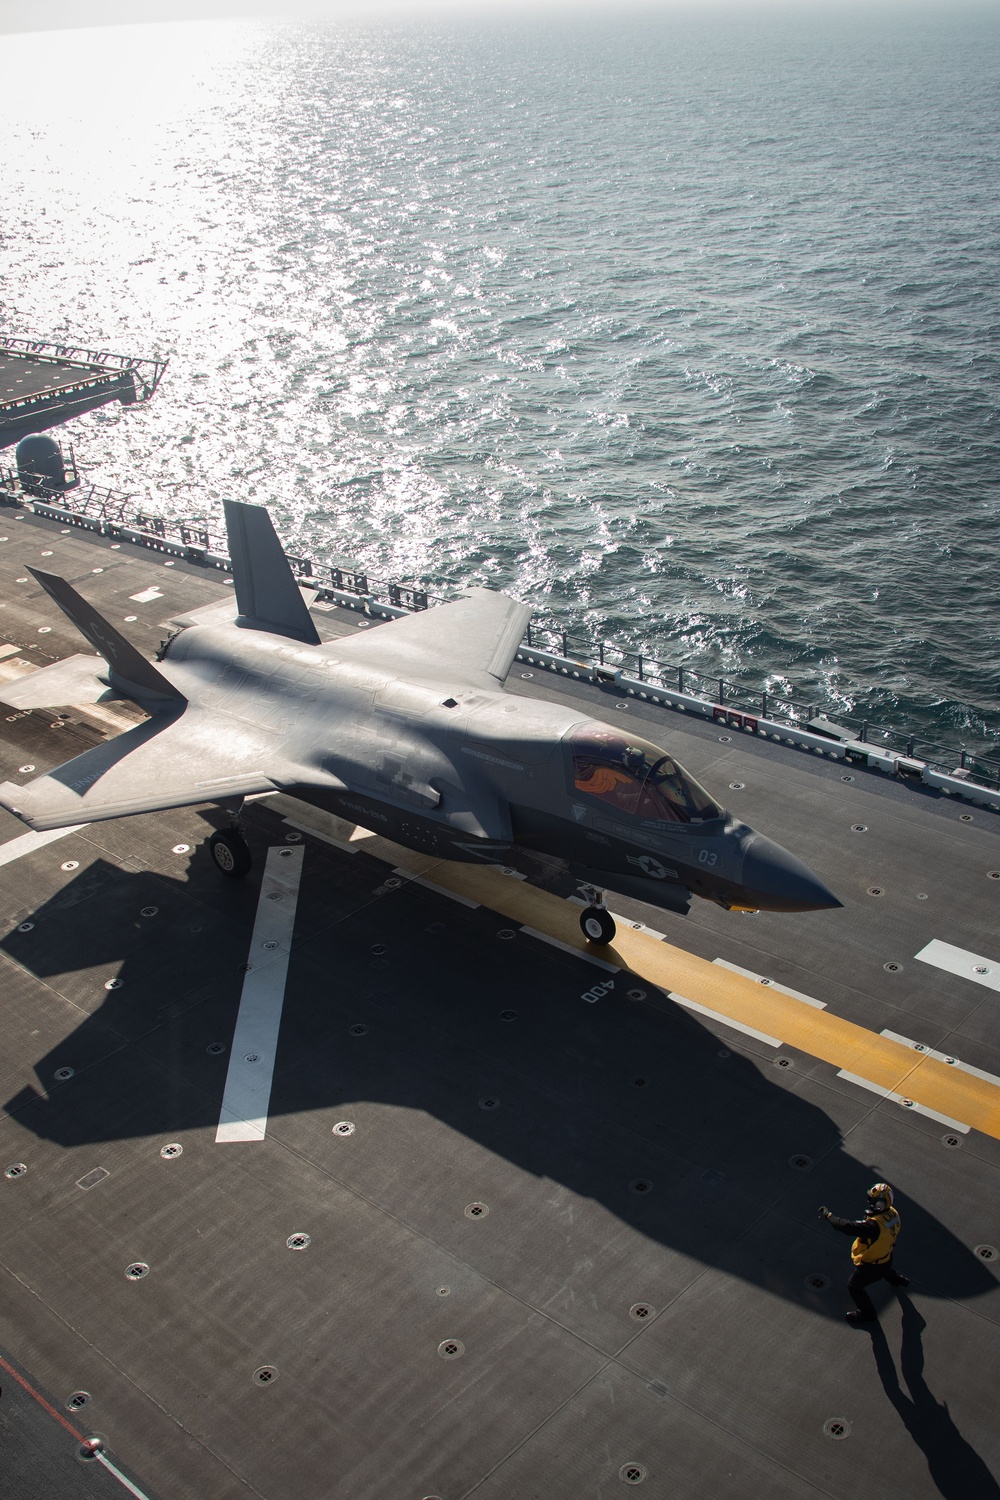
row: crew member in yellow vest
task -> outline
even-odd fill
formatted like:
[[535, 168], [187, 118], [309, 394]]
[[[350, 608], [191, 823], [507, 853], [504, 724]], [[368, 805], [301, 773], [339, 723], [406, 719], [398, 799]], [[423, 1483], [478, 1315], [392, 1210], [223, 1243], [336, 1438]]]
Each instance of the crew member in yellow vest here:
[[825, 1205], [819, 1208], [819, 1216], [835, 1228], [854, 1237], [851, 1252], [855, 1269], [848, 1282], [848, 1291], [858, 1310], [846, 1313], [846, 1320], [855, 1325], [876, 1321], [876, 1310], [865, 1289], [876, 1281], [887, 1280], [892, 1286], [905, 1287], [909, 1285], [909, 1279], [899, 1274], [893, 1267], [893, 1252], [900, 1229], [900, 1215], [893, 1202], [893, 1190], [888, 1184], [880, 1182], [868, 1189], [868, 1206], [864, 1219], [854, 1221], [835, 1216]]

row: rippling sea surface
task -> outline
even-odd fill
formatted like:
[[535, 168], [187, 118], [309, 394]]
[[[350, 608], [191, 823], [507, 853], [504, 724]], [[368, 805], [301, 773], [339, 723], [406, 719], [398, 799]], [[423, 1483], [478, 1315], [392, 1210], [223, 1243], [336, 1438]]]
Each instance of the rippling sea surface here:
[[0, 38], [6, 86], [0, 177], [0, 326], [171, 361], [150, 406], [90, 414], [68, 428], [86, 477], [133, 492], [161, 514], [218, 518], [223, 495], [266, 503], [293, 549], [365, 565], [375, 576], [448, 588], [473, 581], [509, 589], [566, 626], [688, 665], [800, 690], [930, 735], [956, 729], [970, 741], [1000, 720], [998, 401], [1000, 137], [1000, 24], [997, 17], [766, 19], [653, 15], [352, 24], [189, 23]]

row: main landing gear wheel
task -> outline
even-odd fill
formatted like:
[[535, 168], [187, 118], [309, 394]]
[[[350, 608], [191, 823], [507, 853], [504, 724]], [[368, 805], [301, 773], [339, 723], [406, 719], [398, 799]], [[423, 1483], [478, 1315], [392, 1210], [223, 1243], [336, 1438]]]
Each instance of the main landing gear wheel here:
[[234, 879], [243, 878], [249, 873], [252, 863], [252, 857], [249, 847], [243, 837], [233, 829], [216, 831], [209, 840], [209, 851], [216, 866], [222, 873]]
[[583, 934], [588, 941], [600, 944], [607, 944], [613, 941], [616, 934], [616, 926], [613, 918], [606, 908], [594, 905], [585, 908], [580, 917], [580, 923]]

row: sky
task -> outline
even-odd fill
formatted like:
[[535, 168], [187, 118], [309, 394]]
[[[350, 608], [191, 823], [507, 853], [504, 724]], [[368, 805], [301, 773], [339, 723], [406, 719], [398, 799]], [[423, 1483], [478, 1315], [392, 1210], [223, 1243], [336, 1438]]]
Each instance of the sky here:
[[345, 16], [418, 15], [422, 13], [483, 15], [484, 11], [574, 14], [597, 10], [626, 12], [667, 10], [702, 11], [777, 11], [810, 14], [886, 11], [897, 13], [944, 13], [973, 10], [1000, 13], [1000, 0], [0, 0], [0, 32], [19, 32], [144, 22], [253, 17], [332, 19]]

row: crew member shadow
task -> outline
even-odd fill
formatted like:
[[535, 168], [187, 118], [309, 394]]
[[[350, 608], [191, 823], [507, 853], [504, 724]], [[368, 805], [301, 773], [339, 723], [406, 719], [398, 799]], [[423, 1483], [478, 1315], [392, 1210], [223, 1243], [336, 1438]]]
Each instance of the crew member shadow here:
[[872, 1325], [870, 1331], [877, 1370], [885, 1393], [915, 1443], [924, 1454], [932, 1480], [945, 1500], [1000, 1500], [1000, 1486], [984, 1462], [958, 1429], [945, 1402], [938, 1401], [925, 1381], [922, 1335], [926, 1322], [916, 1306], [904, 1292], [898, 1294], [902, 1309], [902, 1337], [900, 1351], [900, 1368], [908, 1393], [902, 1389], [885, 1333], [879, 1323]]
[[[276, 1132], [281, 1115], [306, 1116], [364, 1099], [435, 1120], [522, 1172], [523, 1191], [549, 1181], [602, 1208], [643, 1237], [829, 1318], [840, 1318], [839, 1300], [814, 1288], [842, 1276], [843, 1244], [814, 1221], [818, 1201], [861, 1205], [876, 1168], [845, 1150], [842, 1125], [852, 1110], [806, 1079], [788, 1088], [769, 1067], [724, 1046], [699, 1020], [664, 998], [634, 1005], [618, 989], [593, 1010], [579, 995], [594, 974], [534, 940], [498, 942], [498, 918], [484, 908], [458, 912], [421, 887], [395, 889], [373, 902], [373, 888], [386, 892], [384, 863], [361, 852], [350, 858], [309, 849], [310, 878], [300, 888], [269, 1111]], [[5, 1100], [4, 1109], [35, 1135], [67, 1149], [216, 1126], [259, 894], [257, 880], [223, 882], [202, 847], [180, 877], [96, 859], [0, 939], [0, 949], [27, 973], [21, 982], [10, 972], [0, 1012], [22, 1028], [17, 1071], [28, 1062], [38, 1077]], [[995, 1279], [961, 1240], [902, 1184], [910, 1269], [925, 1295], [966, 1299], [995, 1291]], [[384, 1179], [362, 1178], [357, 1185], [396, 1211], [419, 1220], [426, 1206], [405, 1200], [390, 1161]], [[30, 973], [47, 981], [54, 996], [42, 1016]], [[764, 1196], [778, 1216], [745, 1233]], [[28, 1026], [59, 1038], [34, 1055]], [[68, 1004], [90, 1013], [65, 1034]], [[480, 1101], [496, 1090], [505, 1107], [492, 1114]], [[793, 1150], [817, 1167], [797, 1174]], [[366, 1041], [347, 1040], [360, 1020]], [[433, 1190], [448, 1193], [447, 1173]]]

